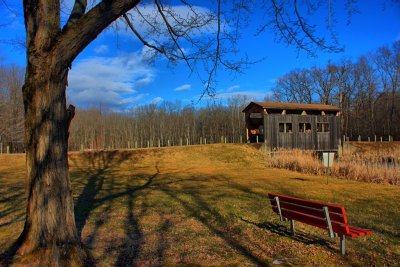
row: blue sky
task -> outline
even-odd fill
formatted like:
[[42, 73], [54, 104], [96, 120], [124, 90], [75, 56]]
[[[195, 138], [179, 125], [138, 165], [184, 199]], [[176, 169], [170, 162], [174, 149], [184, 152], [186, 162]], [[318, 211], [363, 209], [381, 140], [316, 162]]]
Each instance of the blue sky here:
[[[151, 63], [146, 60], [145, 49], [130, 33], [120, 29], [118, 32], [109, 29], [103, 33], [82, 52], [74, 62], [69, 75], [68, 101], [80, 107], [103, 106], [116, 110], [127, 110], [138, 105], [168, 101], [180, 101], [182, 105], [197, 103], [204, 86], [196, 75], [192, 75], [186, 65], [182, 63], [172, 66], [166, 60], [161, 58]], [[307, 68], [313, 65], [325, 65], [329, 60], [337, 62], [344, 58], [354, 59], [384, 45], [389, 45], [400, 38], [400, 5], [391, 4], [390, 0], [386, 1], [364, 0], [357, 3], [359, 13], [352, 16], [350, 25], [347, 25], [347, 16], [344, 1], [336, 0], [334, 4], [337, 23], [336, 28], [340, 44], [346, 48], [342, 53], [326, 53], [318, 50], [317, 57], [311, 57], [304, 52], [298, 52], [295, 47], [276, 42], [273, 33], [269, 31], [255, 37], [256, 31], [265, 15], [260, 9], [253, 10], [249, 24], [242, 29], [242, 37], [238, 47], [242, 54], [247, 53], [252, 60], [266, 59], [245, 69], [243, 73], [233, 74], [218, 70], [216, 89], [216, 98], [223, 100], [234, 95], [245, 95], [252, 100], [260, 100], [269, 95], [276, 79], [295, 68]], [[24, 38], [24, 29], [21, 1], [1, 0], [0, 5], [0, 64], [14, 64], [25, 66], [25, 53], [20, 47], [8, 44]], [[322, 10], [312, 20], [321, 25], [326, 17], [326, 10]], [[326, 34], [324, 27], [320, 27], [318, 32], [321, 36]], [[68, 5], [69, 1], [63, 1]]]

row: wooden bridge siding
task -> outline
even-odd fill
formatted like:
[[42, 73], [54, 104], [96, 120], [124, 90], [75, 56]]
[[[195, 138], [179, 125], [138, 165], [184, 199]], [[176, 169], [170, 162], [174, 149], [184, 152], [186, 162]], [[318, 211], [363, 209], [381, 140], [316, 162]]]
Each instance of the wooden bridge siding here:
[[[335, 116], [301, 115], [288, 115], [273, 114], [264, 116], [264, 123], [265, 141], [271, 150], [276, 147], [285, 148], [297, 148], [311, 150], [337, 150], [338, 146], [338, 140], [340, 137], [340, 122], [339, 118]], [[279, 123], [292, 123], [292, 133], [285, 133], [279, 132]], [[312, 131], [309, 133], [299, 132], [299, 123], [310, 123]], [[329, 132], [317, 132], [317, 123], [329, 123]]]

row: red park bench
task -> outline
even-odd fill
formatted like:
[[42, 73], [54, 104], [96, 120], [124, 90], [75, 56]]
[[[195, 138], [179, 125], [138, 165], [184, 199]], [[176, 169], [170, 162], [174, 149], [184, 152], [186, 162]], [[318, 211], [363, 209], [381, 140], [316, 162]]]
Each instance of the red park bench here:
[[287, 219], [290, 221], [292, 237], [295, 233], [294, 221], [297, 221], [327, 230], [330, 237], [340, 236], [340, 251], [343, 256], [345, 253], [345, 236], [352, 237], [363, 236], [372, 234], [372, 231], [368, 229], [364, 229], [348, 225], [345, 208], [341, 206], [316, 202], [284, 195], [269, 193], [268, 195], [272, 206], [272, 210], [280, 216], [280, 220], [283, 221]]

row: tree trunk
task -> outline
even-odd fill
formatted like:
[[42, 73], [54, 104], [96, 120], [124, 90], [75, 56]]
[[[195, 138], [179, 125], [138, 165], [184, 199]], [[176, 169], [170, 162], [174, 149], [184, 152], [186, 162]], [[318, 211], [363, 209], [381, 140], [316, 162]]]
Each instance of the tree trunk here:
[[75, 224], [71, 186], [68, 170], [67, 144], [68, 140], [68, 114], [66, 108], [66, 102], [65, 91], [67, 79], [68, 68], [60, 68], [56, 66], [52, 57], [43, 57], [31, 58], [26, 71], [26, 78], [23, 93], [25, 112], [26, 144], [26, 167], [27, 205], [25, 226], [19, 240], [21, 242], [18, 252], [17, 262], [40, 266], [47, 265], [63, 266], [70, 265], [83, 265], [86, 255], [81, 247]]
[[75, 224], [72, 194], [68, 170], [68, 127], [70, 118], [66, 109], [66, 98], [65, 93], [67, 81], [68, 70], [76, 56], [108, 26], [120, 16], [138, 4], [138, 0], [101, 1], [88, 12], [85, 12], [87, 1], [78, 1], [74, 7], [68, 20], [68, 26], [61, 28], [60, 15], [60, 0], [23, 0], [26, 35], [27, 63], [23, 93], [25, 115], [27, 207], [25, 224], [24, 229], [18, 241], [17, 257], [14, 262], [28, 265], [45, 266], [76, 266], [83, 265], [87, 255], [81, 247]]

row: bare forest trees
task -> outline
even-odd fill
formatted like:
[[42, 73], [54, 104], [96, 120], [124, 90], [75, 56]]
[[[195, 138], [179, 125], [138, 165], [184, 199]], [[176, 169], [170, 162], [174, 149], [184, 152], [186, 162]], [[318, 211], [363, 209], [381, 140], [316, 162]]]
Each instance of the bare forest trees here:
[[329, 62], [327, 65], [292, 71], [278, 79], [276, 86], [273, 90], [275, 100], [285, 100], [290, 102], [305, 103], [305, 96], [309, 96], [313, 103], [331, 104], [336, 105], [342, 110], [342, 133], [356, 141], [361, 135], [366, 141], [368, 137], [383, 136], [386, 141], [391, 136], [399, 140], [400, 136], [400, 41], [397, 41], [390, 46], [384, 46], [369, 54], [360, 57], [354, 63], [350, 60], [343, 60], [338, 63]]
[[190, 106], [182, 107], [180, 103], [165, 102], [159, 105], [150, 104], [139, 107], [128, 113], [118, 113], [106, 112], [96, 109], [78, 110], [75, 118], [71, 126], [70, 135], [69, 150], [96, 149], [107, 149], [130, 148], [157, 147], [230, 142], [244, 142], [245, 126], [242, 110], [248, 104], [246, 96], [236, 96], [229, 99], [226, 105], [213, 103], [203, 107], [197, 108]]
[[[385, 124], [384, 126], [387, 132], [391, 133], [397, 128], [398, 130], [399, 124], [398, 119], [396, 128], [394, 119], [395, 120], [399, 113], [399, 108], [398, 101], [399, 103], [400, 77], [400, 41], [396, 41], [391, 47], [386, 46], [379, 48], [377, 52], [373, 58], [378, 70], [382, 88], [383, 95], [382, 96], [381, 102], [384, 102], [382, 107], [388, 115], [384, 118]], [[397, 107], [395, 106], [397, 101]]]
[[312, 99], [314, 92], [315, 94], [314, 88], [311, 83], [311, 71], [304, 69], [297, 69], [290, 72], [277, 80], [276, 85], [277, 86], [273, 91], [273, 95], [275, 100], [283, 102], [291, 102], [307, 104], [312, 103], [313, 99]]
[[0, 151], [6, 151], [7, 148], [11, 152], [18, 151], [19, 147], [24, 147], [24, 117], [22, 101], [22, 93], [21, 89], [23, 82], [23, 75], [24, 73], [22, 68], [15, 66], [0, 66]]

